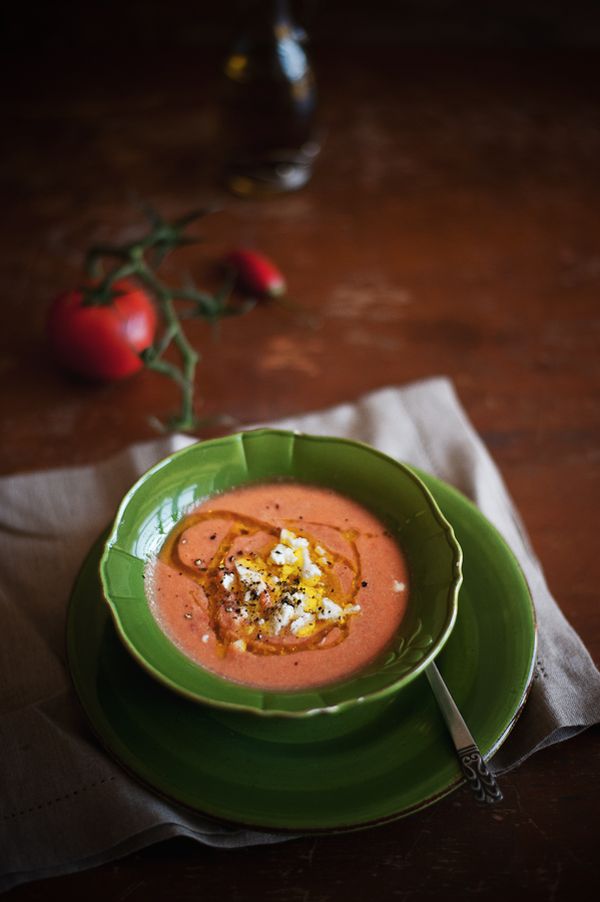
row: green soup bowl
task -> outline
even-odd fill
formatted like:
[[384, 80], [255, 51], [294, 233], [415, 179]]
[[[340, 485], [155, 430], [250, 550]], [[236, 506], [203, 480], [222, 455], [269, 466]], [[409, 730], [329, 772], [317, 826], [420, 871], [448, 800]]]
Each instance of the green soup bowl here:
[[[346, 711], [359, 704], [390, 698], [425, 669], [441, 650], [454, 627], [462, 575], [462, 553], [452, 528], [415, 471], [365, 444], [340, 438], [306, 435], [279, 430], [259, 429], [194, 444], [162, 460], [143, 475], [125, 495], [105, 545], [100, 566], [102, 588], [120, 639], [139, 664], [153, 677], [180, 695], [207, 705], [265, 716], [296, 718]], [[408, 566], [410, 592], [404, 617], [387, 647], [375, 661], [345, 680], [299, 691], [267, 691], [230, 681], [201, 667], [183, 654], [161, 630], [151, 611], [145, 589], [144, 572], [175, 525], [205, 497], [247, 484], [288, 480], [326, 487], [352, 498], [376, 515], [400, 546]]]

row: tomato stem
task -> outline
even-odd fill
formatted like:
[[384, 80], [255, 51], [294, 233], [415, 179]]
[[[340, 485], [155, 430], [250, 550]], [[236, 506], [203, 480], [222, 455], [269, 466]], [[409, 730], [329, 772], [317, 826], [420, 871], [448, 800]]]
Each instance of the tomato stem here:
[[[150, 231], [135, 242], [119, 245], [99, 245], [91, 248], [86, 259], [86, 268], [89, 275], [99, 281], [91, 288], [87, 289], [85, 303], [89, 305], [108, 304], [113, 301], [116, 293], [113, 287], [118, 280], [126, 278], [139, 282], [153, 297], [161, 315], [164, 327], [160, 336], [141, 356], [146, 367], [174, 381], [181, 391], [180, 409], [161, 427], [166, 430], [192, 432], [198, 428], [199, 422], [195, 414], [196, 371], [200, 356], [186, 336], [176, 302], [192, 303], [194, 307], [182, 311], [184, 319], [193, 317], [206, 319], [213, 327], [221, 317], [245, 313], [249, 309], [246, 305], [235, 309], [227, 304], [231, 288], [229, 283], [214, 295], [189, 286], [172, 288], [158, 278], [155, 271], [166, 256], [178, 247], [196, 240], [184, 234], [186, 227], [208, 211], [189, 213], [170, 224], [153, 212]], [[172, 345], [177, 351], [178, 361], [165, 360], [163, 356]], [[112, 268], [105, 272], [103, 264], [108, 260], [114, 261]]]

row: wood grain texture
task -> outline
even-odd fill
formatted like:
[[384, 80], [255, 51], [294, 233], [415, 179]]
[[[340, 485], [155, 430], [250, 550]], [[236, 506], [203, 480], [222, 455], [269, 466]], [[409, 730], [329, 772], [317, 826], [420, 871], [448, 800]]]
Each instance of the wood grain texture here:
[[[204, 415], [231, 415], [240, 426], [352, 399], [371, 389], [443, 373], [453, 378], [462, 402], [502, 471], [565, 614], [581, 634], [596, 661], [600, 660], [599, 565], [596, 510], [600, 496], [600, 122], [598, 99], [600, 64], [591, 52], [562, 50], [517, 52], [402, 51], [352, 46], [317, 55], [324, 149], [312, 182], [304, 191], [269, 203], [239, 202], [220, 194], [217, 57], [130, 55], [119, 69], [97, 51], [56, 64], [51, 54], [13, 61], [14, 88], [4, 114], [11, 133], [4, 149], [0, 327], [0, 404], [3, 432], [0, 473], [97, 461], [135, 440], [153, 437], [149, 415], [165, 415], [177, 401], [170, 386], [150, 371], [119, 385], [89, 387], [58, 373], [44, 352], [43, 325], [48, 300], [58, 291], [78, 281], [83, 252], [90, 241], [128, 237], [138, 218], [131, 199], [144, 197], [170, 217], [210, 199], [223, 206], [203, 227], [207, 241], [172, 260], [172, 273], [187, 269], [200, 283], [215, 284], [214, 261], [234, 244], [252, 243], [277, 259], [287, 276], [291, 297], [317, 317], [317, 327], [307, 331], [283, 308], [263, 306], [242, 320], [227, 321], [217, 342], [201, 324], [190, 330], [204, 358], [198, 373]], [[368, 898], [408, 900], [595, 897], [600, 756], [597, 729], [538, 755], [501, 781], [505, 800], [492, 811], [477, 809], [464, 789], [412, 818], [371, 831], [294, 841], [284, 846], [221, 852], [182, 841], [169, 842], [89, 872], [22, 887], [7, 895], [11, 900], [72, 899], [268, 899], [274, 902], [330, 902]]]

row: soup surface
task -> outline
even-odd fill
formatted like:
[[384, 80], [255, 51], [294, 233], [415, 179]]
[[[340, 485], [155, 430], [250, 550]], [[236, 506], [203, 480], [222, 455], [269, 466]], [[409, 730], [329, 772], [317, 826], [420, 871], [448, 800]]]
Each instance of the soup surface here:
[[150, 562], [145, 576], [150, 607], [160, 627], [181, 651], [201, 666], [235, 682], [272, 690], [299, 690], [341, 680], [365, 667], [388, 646], [404, 614], [408, 591], [407, 569], [401, 550], [380, 521], [357, 502], [326, 488], [284, 481], [243, 487], [208, 498], [182, 519], [170, 534], [156, 559]]

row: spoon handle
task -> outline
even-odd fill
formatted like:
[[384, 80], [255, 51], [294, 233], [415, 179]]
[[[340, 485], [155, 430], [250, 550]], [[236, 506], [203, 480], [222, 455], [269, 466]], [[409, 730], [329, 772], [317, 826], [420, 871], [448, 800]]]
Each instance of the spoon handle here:
[[488, 768], [458, 708], [435, 663], [431, 662], [425, 671], [432, 690], [450, 733], [459, 758], [463, 773], [478, 802], [494, 803], [500, 801], [503, 797], [494, 775]]

